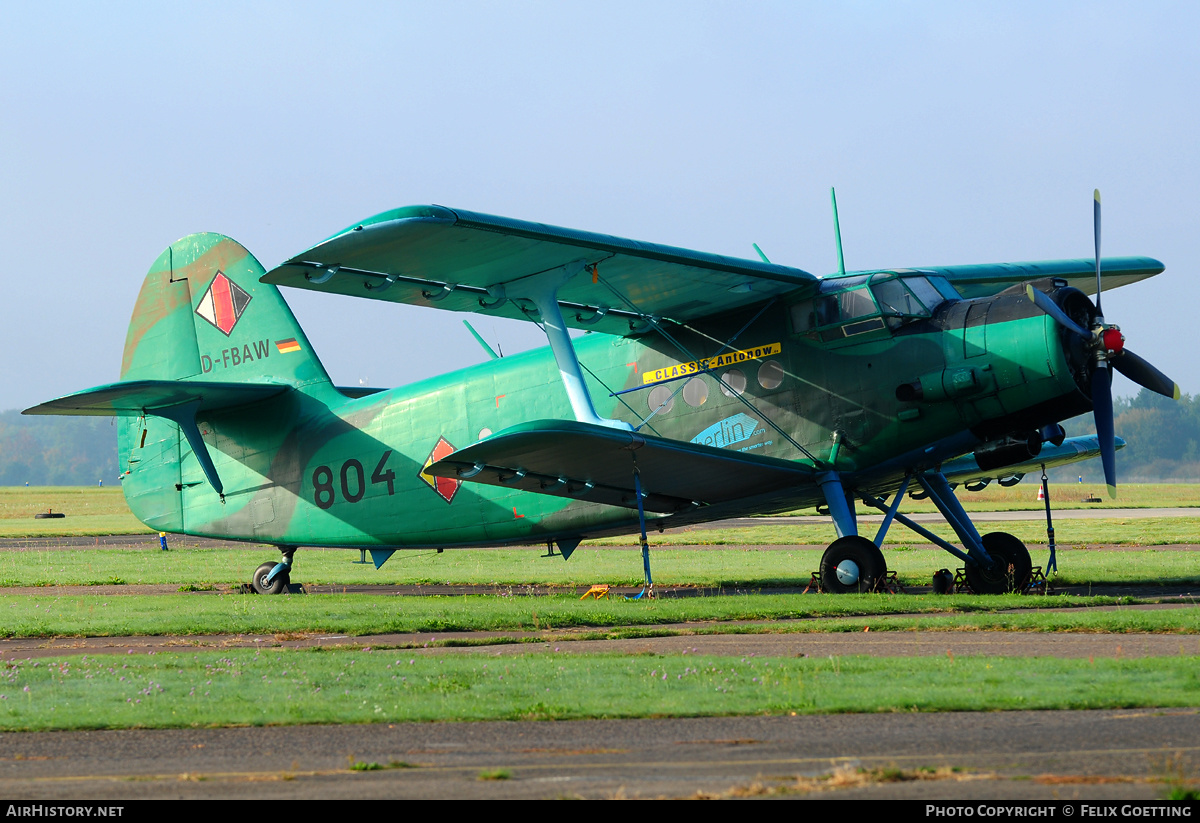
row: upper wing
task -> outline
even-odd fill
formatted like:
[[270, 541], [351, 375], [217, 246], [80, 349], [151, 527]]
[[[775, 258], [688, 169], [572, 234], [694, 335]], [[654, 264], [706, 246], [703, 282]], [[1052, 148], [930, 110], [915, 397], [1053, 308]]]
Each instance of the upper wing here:
[[[1093, 258], [1034, 262], [924, 267], [919, 267], [914, 270], [946, 277], [965, 299], [994, 295], [1013, 285], [1043, 278], [1060, 278], [1087, 294], [1095, 294], [1095, 262]], [[1162, 272], [1165, 267], [1160, 261], [1147, 257], [1113, 257], [1101, 259], [1102, 281], [1103, 289], [1108, 290], [1147, 278]]]
[[560, 420], [538, 420], [511, 427], [435, 462], [425, 470], [428, 474], [628, 508], [636, 508], [634, 469], [638, 469], [645, 510], [667, 513], [744, 498], [793, 486], [813, 483], [812, 469], [789, 461], [751, 455], [583, 423]]
[[514, 281], [581, 260], [589, 267], [561, 288], [557, 296], [567, 325], [621, 335], [645, 330], [641, 315], [688, 321], [762, 301], [775, 295], [816, 286], [817, 278], [803, 270], [434, 206], [412, 206], [385, 212], [344, 230], [266, 273], [263, 282], [354, 296], [529, 320]]

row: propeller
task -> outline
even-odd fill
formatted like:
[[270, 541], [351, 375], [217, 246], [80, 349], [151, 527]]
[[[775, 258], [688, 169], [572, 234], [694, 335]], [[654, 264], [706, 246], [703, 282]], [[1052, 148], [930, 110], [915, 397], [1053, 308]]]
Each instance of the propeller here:
[[1118, 355], [1113, 358], [1112, 365], [1125, 376], [1135, 383], [1162, 395], [1176, 400], [1180, 399], [1180, 390], [1178, 385], [1147, 361], [1131, 351], [1122, 348]]
[[1105, 322], [1101, 307], [1101, 197], [1097, 188], [1094, 192], [1094, 232], [1096, 279], [1095, 316], [1090, 330], [1083, 328], [1064, 311], [1053, 299], [1030, 284], [1026, 284], [1026, 294], [1037, 307], [1063, 327], [1082, 339], [1092, 361], [1091, 397], [1104, 474], [1109, 496], [1116, 498], [1115, 443], [1113, 406], [1111, 393], [1112, 367], [1137, 384], [1162, 395], [1178, 400], [1181, 394], [1177, 384], [1148, 362], [1125, 347], [1125, 339], [1118, 326]]
[[1104, 475], [1109, 497], [1116, 498], [1115, 441], [1115, 432], [1114, 417], [1111, 393], [1111, 373], [1106, 364], [1102, 367], [1098, 365], [1092, 376], [1092, 392], [1093, 414], [1100, 448]]

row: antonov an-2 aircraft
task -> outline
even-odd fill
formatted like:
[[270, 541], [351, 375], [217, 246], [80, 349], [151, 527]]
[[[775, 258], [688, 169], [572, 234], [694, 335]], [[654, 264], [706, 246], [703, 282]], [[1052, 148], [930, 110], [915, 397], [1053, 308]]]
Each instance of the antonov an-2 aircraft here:
[[[296, 546], [369, 548], [378, 567], [397, 549], [555, 543], [565, 558], [587, 537], [639, 532], [654, 528], [817, 506], [829, 508], [837, 534], [820, 561], [820, 586], [830, 592], [873, 590], [887, 574], [879, 544], [893, 520], [921, 529], [897, 511], [908, 492], [929, 496], [956, 532], [962, 547], [933, 538], [961, 560], [975, 592], [1001, 592], [1024, 584], [1032, 565], [1026, 546], [1008, 533], [979, 534], [954, 495], [956, 483], [1008, 480], [1034, 468], [1101, 454], [1110, 492], [1115, 484], [1111, 367], [1153, 391], [1178, 398], [1176, 384], [1125, 347], [1121, 332], [1100, 313], [1100, 291], [1158, 274], [1164, 265], [1146, 256], [1099, 259], [1099, 192], [1095, 193], [1096, 259], [839, 272], [826, 278], [763, 260], [743, 260], [436, 206], [399, 207], [355, 224], [267, 272], [242, 245], [215, 233], [190, 235], [167, 248], [151, 266], [133, 311], [118, 381], [37, 405], [26, 414], [118, 415], [124, 493], [134, 514], [154, 530], [274, 544], [284, 556], [257, 568], [252, 585], [260, 593], [286, 590]], [[543, 328], [551, 345], [387, 391], [335, 387], [279, 292], [278, 285], [531, 321]], [[362, 338], [411, 358], [422, 344], [383, 328]], [[1059, 421], [1094, 409], [1098, 436], [1066, 439]], [[874, 541], [858, 534], [856, 501], [888, 513]]]

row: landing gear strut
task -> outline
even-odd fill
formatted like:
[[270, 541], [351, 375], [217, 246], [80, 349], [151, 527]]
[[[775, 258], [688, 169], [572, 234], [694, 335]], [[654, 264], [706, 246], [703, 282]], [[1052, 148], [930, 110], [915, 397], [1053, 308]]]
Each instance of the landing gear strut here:
[[876, 543], [858, 535], [852, 497], [846, 494], [838, 474], [831, 471], [817, 476], [839, 536], [826, 550], [822, 557], [820, 568], [822, 590], [829, 593], [872, 592], [887, 576], [886, 562]]
[[290, 581], [290, 572], [295, 548], [287, 547], [279, 547], [283, 557], [279, 563], [265, 562], [255, 570], [251, 583], [254, 592], [260, 594], [278, 594], [287, 592]]
[[881, 499], [868, 495], [862, 497], [864, 502], [886, 513], [885, 521], [874, 541], [880, 545], [892, 518], [964, 562], [968, 585], [978, 594], [995, 594], [1022, 590], [1030, 578], [1032, 566], [1028, 551], [1022, 542], [1010, 534], [998, 532], [980, 536], [968, 516], [955, 497], [951, 486], [940, 472], [925, 472], [914, 475], [926, 495], [931, 499], [962, 542], [965, 551], [953, 545], [898, 512], [896, 507], [906, 491], [907, 478], [895, 495], [890, 507]]

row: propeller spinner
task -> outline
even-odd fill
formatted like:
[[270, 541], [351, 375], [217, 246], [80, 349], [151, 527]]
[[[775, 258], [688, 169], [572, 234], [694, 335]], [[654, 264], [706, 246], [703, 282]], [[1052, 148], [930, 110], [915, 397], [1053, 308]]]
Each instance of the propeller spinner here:
[[1111, 392], [1111, 367], [1115, 369], [1137, 384], [1157, 393], [1177, 400], [1181, 396], [1178, 385], [1148, 362], [1125, 347], [1125, 339], [1118, 326], [1106, 323], [1101, 310], [1101, 200], [1098, 188], [1094, 193], [1094, 234], [1097, 284], [1096, 289], [1095, 312], [1090, 329], [1086, 329], [1074, 320], [1047, 295], [1030, 284], [1026, 284], [1026, 294], [1035, 305], [1064, 328], [1081, 338], [1092, 362], [1091, 396], [1105, 479], [1110, 497], [1116, 497], [1115, 442], [1113, 407]]

